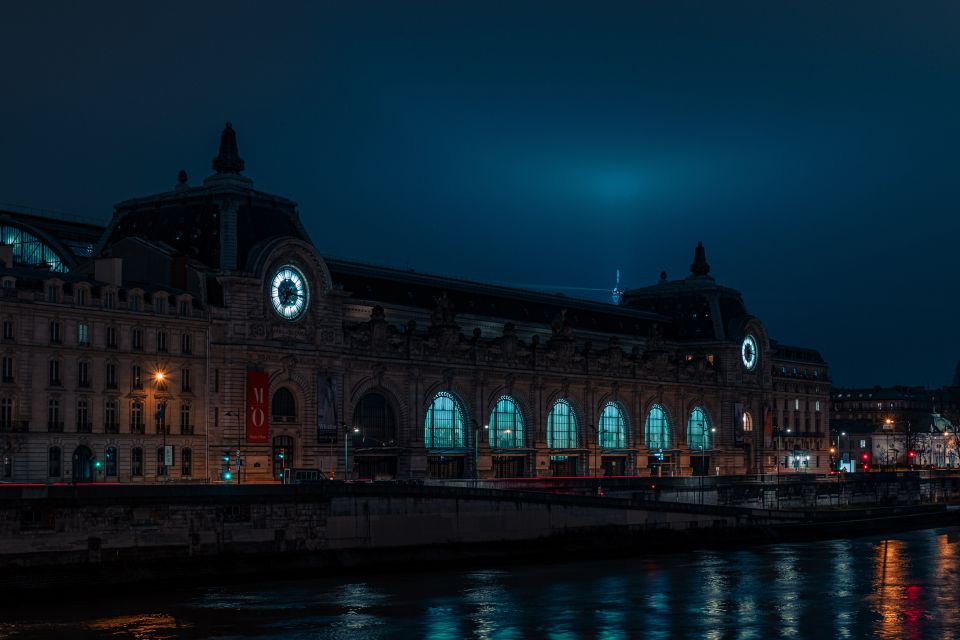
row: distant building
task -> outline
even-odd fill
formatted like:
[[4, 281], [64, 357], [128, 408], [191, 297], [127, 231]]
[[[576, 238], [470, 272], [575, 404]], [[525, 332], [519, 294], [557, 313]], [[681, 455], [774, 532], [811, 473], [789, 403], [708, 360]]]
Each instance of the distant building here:
[[851, 461], [856, 468], [862, 469], [865, 464], [872, 468], [918, 466], [953, 467], [960, 465], [956, 427], [950, 412], [956, 405], [956, 388], [947, 387], [935, 390], [918, 387], [895, 386], [864, 388], [835, 388], [831, 398], [832, 410], [831, 433], [841, 461]]
[[213, 163], [215, 174], [193, 187], [182, 171], [173, 191], [121, 202], [105, 229], [13, 212], [2, 213], [0, 335], [0, 480], [23, 482], [88, 481], [276, 481], [287, 475], [320, 473], [357, 479], [813, 472], [827, 471], [830, 380], [826, 363], [815, 350], [786, 346], [770, 339], [762, 322], [748, 313], [739, 292], [715, 283], [700, 244], [688, 277], [622, 292], [621, 305], [612, 305], [328, 258], [317, 253], [293, 201], [253, 189], [228, 124]]

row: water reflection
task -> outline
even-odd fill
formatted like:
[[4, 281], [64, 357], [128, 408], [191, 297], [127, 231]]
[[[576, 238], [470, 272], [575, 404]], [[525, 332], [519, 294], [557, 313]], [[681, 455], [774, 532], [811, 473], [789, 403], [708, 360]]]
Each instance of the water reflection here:
[[108, 603], [61, 604], [55, 609], [39, 606], [0, 612], [0, 637], [21, 638], [203, 638], [306, 638], [368, 640], [403, 638], [506, 640], [528, 638], [617, 640], [640, 637], [652, 639], [681, 638], [892, 638], [957, 637], [960, 621], [960, 530], [938, 529], [874, 539], [867, 538], [771, 546], [739, 551], [701, 551], [623, 560], [374, 576], [362, 580], [332, 576], [312, 581], [260, 583], [165, 592], [143, 596], [115, 594]]

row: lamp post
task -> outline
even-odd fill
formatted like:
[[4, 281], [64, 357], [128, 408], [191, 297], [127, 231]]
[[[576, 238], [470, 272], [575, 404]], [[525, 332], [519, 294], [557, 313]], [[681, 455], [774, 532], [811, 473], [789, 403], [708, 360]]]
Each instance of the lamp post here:
[[[480, 430], [479, 423], [474, 419], [475, 430], [474, 447], [474, 487], [476, 487], [479, 477], [478, 463], [479, 439]], [[485, 424], [483, 428], [485, 431], [489, 431], [489, 424]]]
[[[168, 474], [168, 470], [166, 460], [167, 445], [166, 440], [166, 429], [164, 424], [165, 416], [166, 403], [157, 397], [157, 409], [156, 413], [157, 429], [158, 433], [162, 433], [162, 459], [161, 463], [162, 477], [165, 481]], [[154, 374], [154, 378], [156, 385], [156, 393], [158, 396], [163, 387], [166, 376], [164, 370], [157, 370]]]
[[236, 480], [238, 485], [241, 484], [241, 467], [242, 463], [241, 456], [242, 429], [241, 424], [241, 412], [237, 411], [229, 411], [224, 414], [226, 416], [236, 417], [237, 421], [237, 436], [236, 459], [237, 464], [236, 475]]
[[[707, 440], [707, 436], [706, 419], [701, 423], [702, 431], [702, 439], [700, 444], [701, 448], [701, 471], [699, 484], [700, 486], [700, 504], [704, 504], [704, 495], [703, 480], [705, 473], [705, 456]], [[712, 427], [710, 429], [710, 434], [715, 433], [716, 429]]]

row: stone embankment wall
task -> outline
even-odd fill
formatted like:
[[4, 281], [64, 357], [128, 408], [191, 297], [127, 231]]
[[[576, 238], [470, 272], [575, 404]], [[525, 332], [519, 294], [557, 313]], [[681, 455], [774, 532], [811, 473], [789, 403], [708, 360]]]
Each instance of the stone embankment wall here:
[[676, 546], [721, 541], [741, 543], [790, 530], [819, 537], [832, 526], [847, 536], [864, 527], [863, 520], [890, 518], [901, 523], [933, 514], [930, 508], [905, 506], [837, 516], [800, 510], [784, 511], [724, 506], [649, 502], [641, 495], [632, 499], [472, 488], [326, 483], [320, 485], [66, 486], [0, 486], [0, 593], [74, 584], [79, 573], [84, 584], [115, 584], [144, 579], [180, 578], [349, 565], [373, 565], [523, 556], [571, 557], [568, 553], [645, 552], [656, 546]]

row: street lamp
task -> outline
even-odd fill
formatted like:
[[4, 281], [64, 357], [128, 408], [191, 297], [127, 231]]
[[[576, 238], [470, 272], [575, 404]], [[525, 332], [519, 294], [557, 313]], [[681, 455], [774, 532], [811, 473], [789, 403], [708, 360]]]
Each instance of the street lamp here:
[[[158, 398], [156, 414], [157, 429], [158, 433], [162, 433], [162, 457], [161, 464], [162, 476], [165, 481], [168, 475], [168, 470], [166, 461], [167, 445], [166, 440], [167, 430], [164, 425], [165, 417], [166, 403]], [[157, 370], [154, 374], [154, 378], [156, 385], [156, 392], [158, 396], [163, 387], [166, 376], [164, 370]]]
[[[479, 427], [479, 423], [474, 420], [475, 427], [474, 450], [474, 481], [475, 479], [474, 487], [479, 479], [478, 460], [478, 449], [480, 428]], [[489, 431], [489, 424], [485, 424], [483, 427], [485, 431]]]

